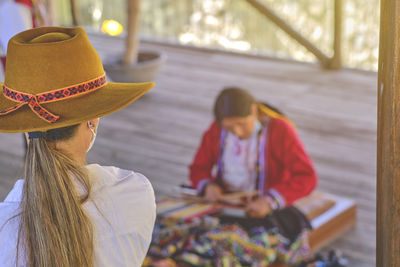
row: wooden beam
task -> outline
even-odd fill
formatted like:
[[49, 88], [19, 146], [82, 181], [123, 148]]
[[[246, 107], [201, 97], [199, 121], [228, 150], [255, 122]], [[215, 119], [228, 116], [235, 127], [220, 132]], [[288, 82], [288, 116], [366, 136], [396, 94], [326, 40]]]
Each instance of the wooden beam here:
[[[45, 8], [45, 24], [42, 26], [54, 26], [59, 24], [57, 23], [56, 22], [56, 13], [57, 15], [56, 7], [56, 3], [53, 3], [55, 2], [50, 0], [46, 0], [42, 2], [44, 4]], [[33, 0], [32, 3], [34, 3], [38, 0]]]
[[320, 61], [322, 66], [329, 69], [331, 59], [327, 56], [319, 49], [299, 33], [270, 9], [266, 6], [257, 0], [245, 0], [261, 13], [267, 17], [280, 28], [304, 47], [316, 56], [319, 61]]
[[78, 6], [78, 2], [75, 0], [70, 0], [70, 7], [72, 19], [72, 23], [75, 27], [76, 26], [80, 25], [81, 20], [80, 17], [80, 11]]
[[376, 266], [392, 267], [396, 267], [400, 266], [400, 177], [400, 38], [400, 1], [394, 0], [381, 0], [380, 39], [379, 69], [378, 72], [378, 123], [377, 158], [377, 255], [377, 261]]
[[342, 19], [343, 9], [342, 0], [334, 0], [334, 42], [333, 47], [334, 53], [329, 66], [330, 69], [340, 69], [342, 64], [341, 61], [341, 56], [342, 34]]
[[130, 65], [133, 63], [137, 62], [138, 56], [139, 36], [139, 32], [140, 18], [139, 20], [140, 12], [140, 0], [127, 0], [127, 34], [125, 42], [126, 46], [124, 57], [122, 63], [125, 65]]

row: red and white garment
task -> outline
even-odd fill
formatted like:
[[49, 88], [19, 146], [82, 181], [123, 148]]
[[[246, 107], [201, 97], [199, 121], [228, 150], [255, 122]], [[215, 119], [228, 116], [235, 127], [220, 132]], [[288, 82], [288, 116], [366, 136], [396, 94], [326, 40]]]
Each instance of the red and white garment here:
[[225, 147], [223, 155], [223, 163], [224, 167], [223, 180], [227, 191], [242, 191], [249, 192], [255, 190], [256, 185], [257, 173], [256, 169], [258, 148], [258, 134], [261, 129], [261, 124], [257, 119], [253, 132], [249, 138], [241, 140], [235, 135], [231, 133], [227, 133]]
[[[309, 194], [317, 185], [317, 176], [312, 163], [294, 129], [289, 123], [282, 119], [274, 118], [270, 118], [265, 126], [268, 130], [267, 140], [264, 145], [260, 148], [264, 150], [265, 156], [263, 161], [266, 180], [261, 189], [263, 195], [270, 196], [272, 200], [277, 200], [277, 208], [282, 208], [291, 204], [296, 200]], [[218, 176], [213, 175], [212, 171], [217, 167], [220, 155], [221, 128], [215, 120], [204, 133], [190, 168], [190, 178], [191, 186], [200, 191], [206, 183], [218, 180]]]

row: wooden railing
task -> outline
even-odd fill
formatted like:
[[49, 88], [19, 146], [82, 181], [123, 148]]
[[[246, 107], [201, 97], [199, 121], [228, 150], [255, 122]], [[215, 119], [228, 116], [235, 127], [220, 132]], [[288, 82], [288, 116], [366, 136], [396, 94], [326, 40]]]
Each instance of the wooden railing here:
[[[341, 55], [342, 33], [342, 0], [333, 0], [334, 10], [334, 29], [333, 52], [333, 56], [331, 57], [327, 55], [300, 33], [297, 31], [283, 19], [276, 14], [273, 10], [258, 0], [244, 0], [290, 36], [315, 56], [319, 61], [322, 67], [326, 69], [340, 69], [342, 66]], [[70, 0], [71, 14], [74, 25], [80, 25], [80, 12], [76, 0]]]
[[330, 57], [325, 54], [316, 46], [292, 27], [275, 13], [274, 11], [258, 0], [244, 0], [247, 2], [276, 25], [309, 51], [319, 60], [322, 66], [327, 69], [337, 69], [341, 68], [341, 54], [342, 20], [342, 0], [334, 0], [334, 35], [333, 50], [334, 52], [332, 57]]

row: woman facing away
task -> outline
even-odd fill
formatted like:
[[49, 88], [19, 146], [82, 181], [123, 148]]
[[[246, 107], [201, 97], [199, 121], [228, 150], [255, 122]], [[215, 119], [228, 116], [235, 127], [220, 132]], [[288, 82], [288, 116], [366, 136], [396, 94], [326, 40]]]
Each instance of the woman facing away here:
[[[278, 111], [264, 104], [259, 103], [246, 91], [239, 88], [227, 88], [220, 93], [215, 102], [214, 110], [215, 120], [204, 134], [190, 169], [190, 175], [191, 185], [208, 200], [214, 201], [221, 200], [225, 193], [238, 192], [238, 191], [251, 192], [257, 190], [257, 197], [245, 202], [247, 214], [254, 218], [264, 218], [273, 211], [279, 211], [289, 206], [296, 200], [307, 195], [316, 187], [317, 177], [311, 161], [290, 122]], [[216, 174], [211, 173], [216, 166]]]
[[96, 164], [86, 165], [86, 154], [95, 140], [100, 117], [114, 112], [128, 105], [153, 87], [154, 83], [129, 84], [107, 82], [100, 58], [90, 43], [83, 28], [42, 27], [16, 34], [9, 42], [5, 82], [0, 84], [3, 92], [0, 96], [0, 132], [26, 132], [29, 139], [23, 180], [18, 180], [12, 190], [0, 205], [0, 266], [62, 266], [140, 266], [147, 252], [155, 220], [155, 202], [153, 189], [147, 178], [138, 173], [113, 167], [104, 167]]

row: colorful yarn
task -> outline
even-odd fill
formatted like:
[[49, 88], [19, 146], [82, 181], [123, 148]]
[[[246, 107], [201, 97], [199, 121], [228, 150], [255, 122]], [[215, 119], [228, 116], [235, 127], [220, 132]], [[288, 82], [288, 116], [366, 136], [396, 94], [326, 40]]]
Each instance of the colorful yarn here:
[[[309, 256], [308, 238], [308, 231], [303, 231], [294, 242], [290, 243], [289, 240], [280, 235], [276, 229], [266, 229], [263, 227], [257, 227], [247, 231], [240, 226], [235, 224], [219, 224], [218, 219], [206, 216], [190, 223], [172, 221], [168, 219], [161, 218], [157, 220], [152, 242], [148, 254], [148, 259], [154, 260], [167, 258], [182, 263], [186, 263], [192, 266], [201, 266], [206, 267], [210, 266], [225, 267], [237, 266], [238, 267], [247, 266], [256, 267], [267, 266], [276, 260], [279, 260], [289, 264], [294, 264]], [[152, 266], [147, 260], [147, 265], [144, 262], [143, 267]]]

